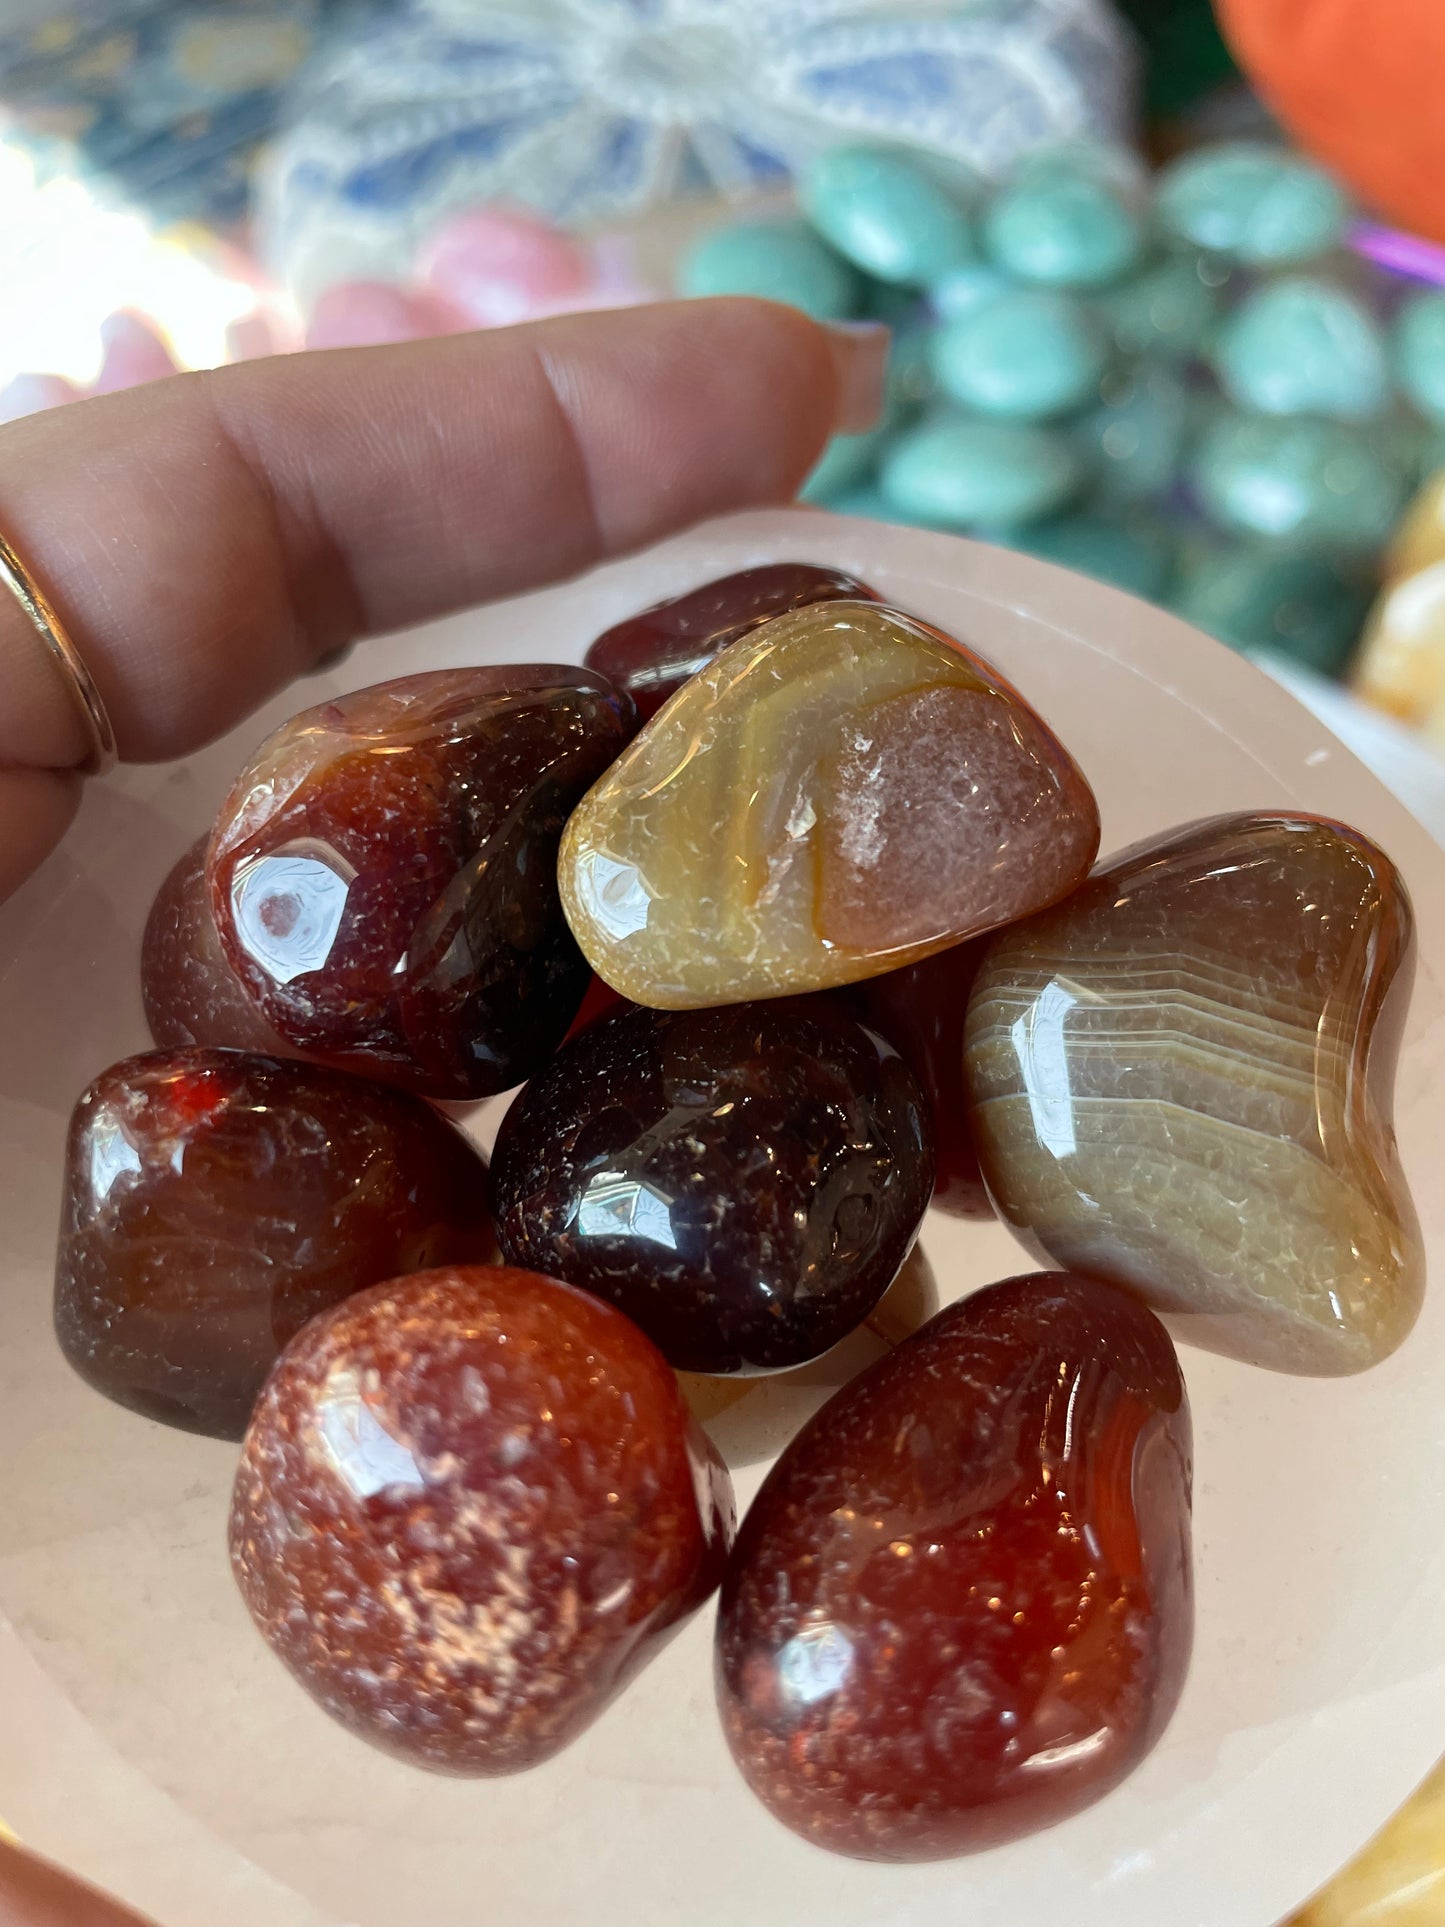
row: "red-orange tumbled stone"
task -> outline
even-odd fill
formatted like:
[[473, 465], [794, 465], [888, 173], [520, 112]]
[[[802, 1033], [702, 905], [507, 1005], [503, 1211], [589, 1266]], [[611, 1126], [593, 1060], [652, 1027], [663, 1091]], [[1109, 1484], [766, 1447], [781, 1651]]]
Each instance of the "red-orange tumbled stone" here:
[[161, 1048], [201, 1044], [290, 1056], [296, 1054], [266, 1020], [225, 958], [214, 920], [205, 877], [205, 858], [209, 836], [204, 836], [186, 850], [165, 878], [150, 910], [143, 939], [141, 971], [144, 1006], [152, 1039]]
[[469, 1100], [510, 1088], [544, 1064], [567, 1033], [591, 976], [563, 917], [555, 869], [558, 840], [568, 815], [624, 746], [636, 725], [632, 703], [585, 668], [511, 664], [423, 673], [362, 689], [304, 711], [268, 738], [238, 778], [216, 821], [207, 856], [207, 878], [222, 951], [264, 1016], [293, 1046], [435, 1098]]
[[610, 1306], [554, 1280], [504, 1267], [435, 1271], [366, 1292], [311, 1323], [282, 1357], [257, 1406], [237, 1479], [231, 1525], [232, 1567], [266, 1641], [323, 1708], [363, 1738], [426, 1769], [493, 1775], [531, 1766], [572, 1741], [649, 1658], [665, 1634], [715, 1587], [733, 1527], [728, 1475], [689, 1413], [674, 1376], [644, 1334]]
[[365, 1286], [440, 1263], [485, 1259], [494, 1249], [486, 1204], [487, 1166], [462, 1135], [421, 1100], [336, 1070], [236, 1051], [193, 1048], [143, 1054], [109, 1068], [84, 1093], [71, 1119], [54, 1313], [62, 1349], [87, 1382], [124, 1406], [185, 1429], [240, 1439], [267, 1373], [282, 1348], [310, 1317]]
[[861, 1857], [896, 1860], [935, 1858], [993, 1845], [1057, 1820], [1098, 1798], [1136, 1765], [1164, 1728], [1182, 1687], [1191, 1643], [1190, 1426], [1185, 1389], [1168, 1335], [1151, 1313], [1115, 1288], [1071, 1273], [1011, 1279], [948, 1308], [831, 1400], [782, 1455], [747, 1514], [724, 1582], [716, 1645], [717, 1690], [728, 1742], [749, 1784], [779, 1819], [816, 1844]]

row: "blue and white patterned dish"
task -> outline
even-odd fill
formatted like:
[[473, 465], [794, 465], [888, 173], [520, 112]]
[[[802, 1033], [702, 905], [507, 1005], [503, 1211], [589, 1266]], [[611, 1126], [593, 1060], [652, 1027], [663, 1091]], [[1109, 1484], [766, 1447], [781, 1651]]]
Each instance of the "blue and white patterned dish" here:
[[45, 18], [0, 30], [0, 126], [34, 153], [47, 172], [85, 178], [161, 220], [187, 220], [225, 228], [247, 213], [254, 156], [276, 121], [286, 90], [325, 30], [346, 25], [382, 0], [75, 0], [75, 4], [48, 7]]
[[1132, 44], [1105, 0], [487, 0], [424, 0], [380, 19], [307, 73], [290, 127], [270, 156], [263, 202], [267, 255], [303, 299], [338, 279], [398, 274], [418, 241], [452, 208], [497, 199], [520, 201], [572, 226], [623, 221], [688, 191], [741, 196], [781, 182], [817, 150], [845, 137], [909, 145], [987, 177], [1003, 173], [1023, 152], [1069, 138], [1127, 135], [1133, 98]]

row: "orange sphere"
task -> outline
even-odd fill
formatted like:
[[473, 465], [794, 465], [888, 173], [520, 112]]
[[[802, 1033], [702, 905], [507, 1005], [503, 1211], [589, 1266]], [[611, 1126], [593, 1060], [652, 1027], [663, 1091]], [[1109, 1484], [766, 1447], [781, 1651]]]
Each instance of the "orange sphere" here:
[[1396, 224], [1445, 243], [1445, 116], [1441, 110], [1441, 77], [1445, 72], [1445, 7], [1438, 0], [1244, 0], [1215, 0], [1220, 25], [1236, 58], [1269, 106], [1306, 151], [1334, 169], [1368, 207]]

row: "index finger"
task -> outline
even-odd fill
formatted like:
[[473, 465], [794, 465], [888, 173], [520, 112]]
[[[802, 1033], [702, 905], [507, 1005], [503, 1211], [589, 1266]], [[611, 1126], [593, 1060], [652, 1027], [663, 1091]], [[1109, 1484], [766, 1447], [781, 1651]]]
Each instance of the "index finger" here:
[[[574, 571], [713, 512], [789, 497], [856, 398], [847, 391], [876, 347], [840, 338], [789, 309], [747, 300], [669, 304], [389, 348], [302, 355], [178, 378], [26, 420], [0, 430], [0, 526], [55, 603], [107, 703], [123, 757], [143, 760], [179, 755], [220, 733], [280, 685], [344, 643]], [[29, 623], [0, 597], [0, 768], [64, 771], [83, 757], [85, 742], [69, 696]]]

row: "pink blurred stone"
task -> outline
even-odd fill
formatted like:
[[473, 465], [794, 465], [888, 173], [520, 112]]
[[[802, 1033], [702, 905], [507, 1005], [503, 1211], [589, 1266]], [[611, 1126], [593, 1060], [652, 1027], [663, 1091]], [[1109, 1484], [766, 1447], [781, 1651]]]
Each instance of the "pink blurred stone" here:
[[462, 331], [471, 325], [467, 316], [441, 296], [430, 291], [381, 282], [342, 283], [326, 290], [316, 302], [306, 332], [306, 347], [314, 349], [368, 346], [422, 339]]
[[96, 395], [112, 393], [170, 376], [178, 371], [178, 364], [164, 340], [151, 323], [138, 314], [122, 310], [102, 322], [100, 331], [103, 353], [101, 372], [91, 392]]
[[36, 373], [21, 373], [0, 389], [0, 423], [10, 422], [81, 398], [81, 391], [72, 383], [59, 375]]
[[451, 217], [436, 230], [422, 252], [417, 265], [418, 278], [434, 292], [463, 310], [474, 325], [502, 326], [587, 305], [594, 274], [587, 252], [577, 241], [531, 213], [489, 205]]
[[228, 356], [232, 362], [250, 361], [292, 351], [301, 345], [294, 326], [288, 324], [277, 314], [262, 307], [258, 308], [228, 325], [226, 332]]

